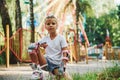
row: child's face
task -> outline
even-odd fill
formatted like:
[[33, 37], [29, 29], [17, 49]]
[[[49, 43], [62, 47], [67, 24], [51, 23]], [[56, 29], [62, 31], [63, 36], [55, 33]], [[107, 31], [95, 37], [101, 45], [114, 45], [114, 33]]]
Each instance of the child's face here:
[[45, 24], [45, 28], [49, 31], [47, 32], [52, 33], [56, 32], [57, 26], [58, 26], [57, 21], [55, 18], [50, 18], [46, 19]]

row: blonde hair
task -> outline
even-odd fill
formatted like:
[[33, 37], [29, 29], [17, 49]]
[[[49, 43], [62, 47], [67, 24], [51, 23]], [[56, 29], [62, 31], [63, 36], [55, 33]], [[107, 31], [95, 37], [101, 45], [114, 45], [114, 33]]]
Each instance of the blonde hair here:
[[53, 15], [48, 15], [45, 19], [45, 23], [46, 21], [46, 20], [50, 18], [54, 18], [56, 21], [57, 23], [57, 18]]

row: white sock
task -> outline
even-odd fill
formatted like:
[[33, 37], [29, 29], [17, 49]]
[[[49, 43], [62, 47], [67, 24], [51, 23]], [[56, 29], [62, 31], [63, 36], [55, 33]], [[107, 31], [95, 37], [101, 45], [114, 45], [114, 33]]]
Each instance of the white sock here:
[[41, 68], [39, 64], [37, 66], [38, 71], [39, 70], [41, 70]]

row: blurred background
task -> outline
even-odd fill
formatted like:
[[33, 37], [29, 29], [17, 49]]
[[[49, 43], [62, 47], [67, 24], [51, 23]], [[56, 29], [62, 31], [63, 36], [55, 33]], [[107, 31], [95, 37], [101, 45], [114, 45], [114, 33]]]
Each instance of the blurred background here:
[[[67, 41], [69, 45], [70, 53], [71, 51], [70, 61], [76, 61], [76, 62], [88, 59], [95, 59], [93, 58], [101, 59], [104, 57], [107, 59], [120, 59], [120, 0], [0, 0], [0, 64], [5, 64], [6, 62], [6, 47], [7, 49], [6, 41], [7, 37], [6, 39], [7, 34], [9, 34], [9, 40], [10, 63], [25, 62], [29, 62], [31, 61], [28, 54], [27, 53], [27, 48], [29, 44], [37, 41], [46, 35], [47, 35], [47, 31], [44, 28], [44, 20], [46, 16], [52, 14], [56, 16], [58, 20], [59, 26], [57, 32], [65, 36]], [[7, 31], [7, 27], [9, 27], [9, 33]], [[44, 53], [44, 49], [41, 49], [43, 52]]]

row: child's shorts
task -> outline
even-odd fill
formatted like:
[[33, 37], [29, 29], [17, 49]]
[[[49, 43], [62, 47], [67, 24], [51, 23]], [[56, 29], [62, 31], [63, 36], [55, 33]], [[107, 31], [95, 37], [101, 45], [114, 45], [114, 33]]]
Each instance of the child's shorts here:
[[53, 71], [53, 70], [58, 68], [59, 72], [59, 75], [63, 75], [64, 71], [64, 63], [63, 62], [59, 65], [55, 64], [51, 62], [46, 58], [47, 64], [48, 64], [47, 69], [48, 71], [54, 74]]

